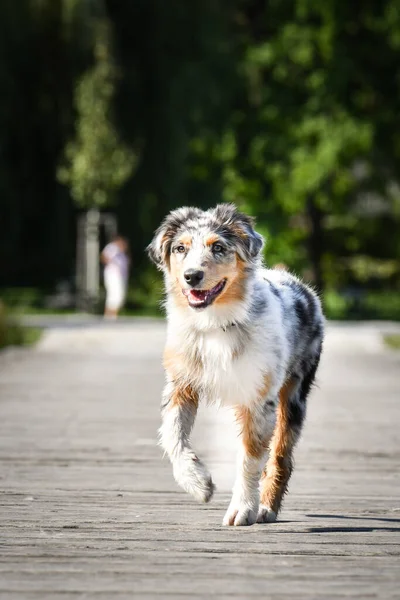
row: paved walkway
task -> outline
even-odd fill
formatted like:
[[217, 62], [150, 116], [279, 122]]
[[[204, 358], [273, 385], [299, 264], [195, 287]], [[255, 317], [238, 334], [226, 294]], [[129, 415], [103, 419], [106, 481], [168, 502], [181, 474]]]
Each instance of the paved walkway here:
[[174, 598], [284, 598], [288, 600], [316, 598], [400, 598], [400, 354], [383, 349], [378, 325], [330, 326], [319, 382], [310, 400], [308, 420], [296, 457], [297, 466], [279, 523], [245, 528], [222, 528], [221, 523], [233, 480], [235, 432], [228, 412], [203, 409], [194, 434], [194, 444], [209, 465], [218, 488], [211, 505], [200, 506], [175, 486], [168, 460], [162, 460], [156, 441], [163, 376], [160, 361], [165, 328], [161, 322], [142, 321], [111, 325], [83, 322], [72, 328], [59, 328], [56, 324], [47, 331], [41, 344], [35, 350], [9, 350], [0, 355], [0, 596], [2, 600]]

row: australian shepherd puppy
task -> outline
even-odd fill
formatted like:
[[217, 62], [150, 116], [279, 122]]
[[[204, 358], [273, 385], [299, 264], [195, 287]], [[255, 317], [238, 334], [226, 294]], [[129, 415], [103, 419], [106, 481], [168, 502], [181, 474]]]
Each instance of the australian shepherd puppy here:
[[148, 249], [150, 257], [164, 273], [167, 298], [168, 331], [164, 359], [166, 382], [162, 403], [161, 445], [170, 458], [177, 483], [199, 501], [208, 502], [213, 495], [214, 485], [210, 474], [191, 446], [190, 435], [200, 400], [234, 407], [241, 434], [237, 472], [231, 501], [222, 524], [235, 526], [276, 521], [291, 473], [293, 450], [300, 434], [306, 411], [306, 401], [317, 370], [323, 341], [324, 320], [319, 299], [311, 289], [287, 271], [263, 269], [260, 253], [264, 240], [254, 229], [254, 220], [229, 204], [222, 204], [206, 211], [187, 206], [171, 212], [162, 223]]

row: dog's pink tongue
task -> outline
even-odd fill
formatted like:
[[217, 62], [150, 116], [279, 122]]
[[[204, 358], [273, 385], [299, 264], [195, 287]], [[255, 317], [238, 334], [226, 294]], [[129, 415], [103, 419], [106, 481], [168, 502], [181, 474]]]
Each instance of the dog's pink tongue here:
[[190, 290], [190, 295], [193, 299], [198, 300], [204, 300], [206, 297], [207, 291], [201, 290]]

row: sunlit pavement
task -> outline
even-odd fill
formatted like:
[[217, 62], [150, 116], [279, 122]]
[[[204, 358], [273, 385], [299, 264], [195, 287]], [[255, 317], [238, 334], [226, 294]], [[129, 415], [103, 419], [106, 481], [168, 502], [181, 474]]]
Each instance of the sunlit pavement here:
[[310, 398], [307, 423], [296, 456], [296, 468], [279, 523], [245, 528], [222, 528], [221, 523], [234, 477], [236, 432], [230, 411], [202, 408], [193, 434], [194, 445], [212, 471], [218, 491], [210, 505], [198, 505], [175, 486], [169, 464], [156, 444], [160, 397], [163, 381], [161, 358], [165, 329], [163, 321], [125, 318], [114, 324], [84, 315], [70, 317], [26, 317], [28, 324], [47, 328], [42, 339], [35, 349], [8, 349], [0, 355], [0, 597], [5, 598], [150, 598], [181, 597], [249, 598], [253, 596], [273, 598], [398, 598], [400, 541], [400, 354], [383, 347], [382, 332], [400, 331], [394, 323], [330, 324], [317, 386]]

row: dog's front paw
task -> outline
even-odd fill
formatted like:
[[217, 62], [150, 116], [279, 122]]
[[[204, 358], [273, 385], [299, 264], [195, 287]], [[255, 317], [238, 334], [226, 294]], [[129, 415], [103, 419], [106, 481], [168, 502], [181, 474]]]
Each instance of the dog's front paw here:
[[178, 460], [174, 462], [173, 469], [175, 480], [182, 488], [200, 502], [206, 503], [210, 501], [215, 490], [215, 485], [213, 484], [211, 476], [204, 464], [198, 458], [193, 452], [188, 452], [181, 455]]
[[257, 517], [257, 507], [255, 506], [244, 505], [233, 503], [231, 503], [224, 517], [223, 522], [223, 526], [248, 526], [252, 525], [256, 523]]
[[270, 523], [275, 522], [277, 518], [277, 514], [272, 510], [268, 506], [261, 504], [259, 508], [259, 509], [257, 517], [257, 523]]

